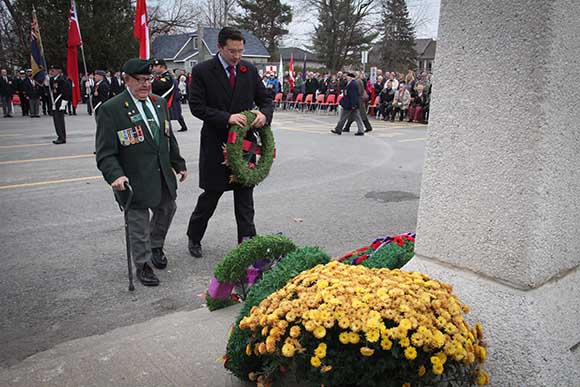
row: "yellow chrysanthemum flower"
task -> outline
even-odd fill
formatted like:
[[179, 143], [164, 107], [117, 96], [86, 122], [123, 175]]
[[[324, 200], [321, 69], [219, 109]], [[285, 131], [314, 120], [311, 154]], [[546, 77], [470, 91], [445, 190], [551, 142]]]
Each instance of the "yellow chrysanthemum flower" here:
[[426, 370], [425, 366], [421, 365], [418, 370], [418, 376], [421, 377], [425, 375], [426, 374]]
[[348, 344], [350, 341], [350, 337], [348, 333], [346, 332], [341, 332], [339, 335], [339, 341], [343, 344]]
[[321, 367], [320, 372], [322, 373], [326, 373], [331, 371], [333, 367], [331, 365], [328, 365]]
[[285, 343], [282, 347], [282, 355], [289, 358], [294, 356], [296, 348], [292, 344], [288, 343]]
[[406, 358], [409, 360], [414, 360], [417, 356], [417, 352], [415, 348], [411, 346], [407, 347], [404, 352]]
[[313, 367], [317, 368], [321, 366], [321, 359], [319, 357], [315, 356], [313, 357], [311, 357], [310, 362]]
[[364, 356], [368, 357], [373, 355], [375, 351], [373, 349], [366, 347], [361, 347], [360, 349], [360, 353]]
[[247, 356], [251, 356], [252, 352], [252, 348], [251, 344], [247, 344], [245, 352]]
[[295, 325], [296, 326], [292, 326], [290, 330], [290, 337], [294, 338], [298, 338], [300, 336], [301, 330], [299, 326]]
[[325, 337], [326, 333], [326, 329], [322, 326], [319, 326], [315, 328], [313, 332], [314, 336], [318, 339], [321, 339]]
[[380, 333], [378, 329], [370, 329], [365, 335], [366, 338], [368, 342], [374, 343], [378, 341], [380, 337]]
[[435, 375], [441, 375], [443, 373], [444, 369], [443, 365], [441, 364], [436, 364], [438, 365], [433, 365], [432, 370]]
[[349, 342], [352, 344], [358, 344], [360, 341], [360, 337], [357, 333], [353, 332], [351, 332], [347, 335], [349, 335]]
[[410, 341], [408, 337], [405, 337], [399, 341], [399, 345], [404, 348], [406, 348], [410, 346]]
[[481, 386], [488, 385], [490, 381], [489, 374], [484, 371], [480, 369], [478, 369], [476, 373], [476, 385]]
[[[326, 356], [326, 346], [325, 344], [322, 348], [320, 345], [314, 350], [315, 355], [321, 359], [325, 358]], [[320, 343], [323, 344], [325, 343]]]
[[407, 383], [409, 382], [402, 384], [402, 387], [411, 387], [411, 383]]
[[381, 341], [381, 348], [386, 351], [390, 350], [392, 348], [392, 344], [393, 345], [391, 340], [387, 338], [383, 338]]

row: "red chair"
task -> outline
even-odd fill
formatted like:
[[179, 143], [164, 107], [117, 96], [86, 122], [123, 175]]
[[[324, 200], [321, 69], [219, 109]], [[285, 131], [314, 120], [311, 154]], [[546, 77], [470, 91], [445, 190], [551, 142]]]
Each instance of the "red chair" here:
[[12, 101], [11, 101], [13, 105], [20, 105], [21, 102], [20, 99], [19, 95], [15, 94], [12, 97]]
[[275, 96], [273, 103], [274, 103], [275, 107], [280, 107], [283, 101], [283, 94], [281, 93], [277, 93]]
[[321, 105], [324, 104], [325, 95], [323, 94], [319, 94], [316, 98], [315, 102], [313, 103], [316, 110], [317, 111], [319, 111]]
[[304, 94], [303, 93], [299, 93], [296, 97], [296, 98], [293, 102], [292, 108], [295, 110], [298, 104], [302, 105], [303, 103]]
[[375, 110], [378, 106], [380, 101], [380, 97], [378, 96], [374, 99], [373, 103], [368, 106], [367, 113], [368, 114], [373, 117], [376, 117]]
[[289, 92], [286, 97], [286, 100], [285, 100], [283, 109], [285, 110], [288, 109], [293, 102], [294, 98], [294, 94], [291, 92]]
[[304, 106], [307, 105], [310, 107], [313, 103], [313, 99], [314, 95], [312, 94], [308, 94], [306, 97], [306, 98], [302, 104], [301, 103], [302, 111], [304, 110]]
[[333, 106], [335, 103], [336, 95], [334, 94], [329, 94], [327, 97], [326, 102], [325, 102], [321, 104], [320, 103], [319, 110], [323, 107], [325, 107], [328, 109], [329, 106]]

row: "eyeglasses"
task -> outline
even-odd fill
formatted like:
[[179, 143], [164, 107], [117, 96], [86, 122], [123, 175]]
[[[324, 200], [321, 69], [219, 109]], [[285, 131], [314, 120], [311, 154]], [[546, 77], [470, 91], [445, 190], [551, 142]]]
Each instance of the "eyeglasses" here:
[[147, 82], [152, 83], [154, 79], [155, 78], [151, 76], [147, 77], [139, 78], [132, 75], [129, 75], [133, 78], [141, 85], [145, 85]]

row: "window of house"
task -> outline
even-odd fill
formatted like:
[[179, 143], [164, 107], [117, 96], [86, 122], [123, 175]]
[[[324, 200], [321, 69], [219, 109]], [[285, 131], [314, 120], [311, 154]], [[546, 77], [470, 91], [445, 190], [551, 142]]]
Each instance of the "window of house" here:
[[198, 61], [196, 60], [190, 60], [188, 63], [188, 67], [190, 67], [190, 68], [196, 65], [197, 65]]

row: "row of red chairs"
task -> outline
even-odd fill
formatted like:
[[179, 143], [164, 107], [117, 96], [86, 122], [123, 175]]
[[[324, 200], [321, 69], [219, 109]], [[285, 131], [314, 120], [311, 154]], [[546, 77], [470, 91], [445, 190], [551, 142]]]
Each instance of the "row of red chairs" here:
[[[339, 104], [343, 96], [339, 94], [338, 98], [333, 94], [326, 96], [322, 94], [318, 95], [315, 100], [313, 94], [309, 94], [305, 97], [303, 93], [297, 94], [295, 99], [293, 93], [288, 93], [285, 100], [282, 93], [277, 93], [274, 99], [275, 107], [279, 108], [283, 106], [286, 109], [291, 109], [295, 110], [299, 109], [304, 110], [307, 106], [308, 110], [317, 111], [324, 109], [336, 111], [336, 108]], [[335, 109], [328, 109], [329, 107]]]

